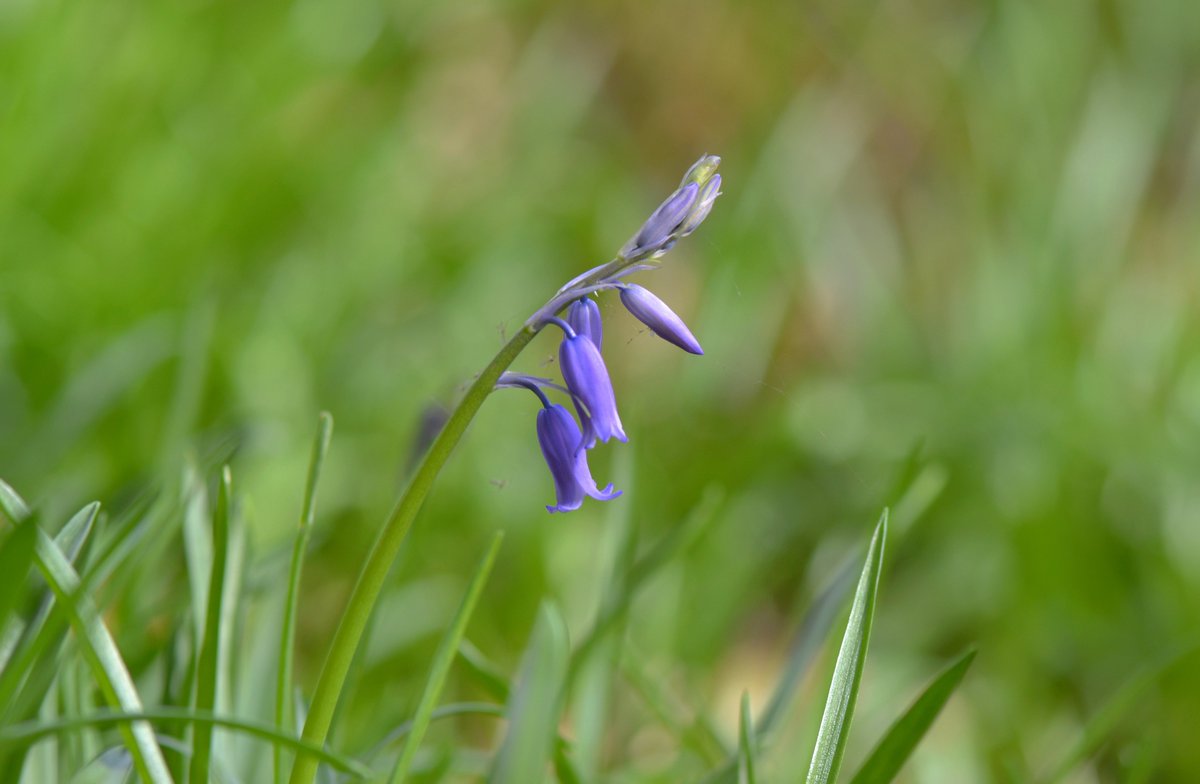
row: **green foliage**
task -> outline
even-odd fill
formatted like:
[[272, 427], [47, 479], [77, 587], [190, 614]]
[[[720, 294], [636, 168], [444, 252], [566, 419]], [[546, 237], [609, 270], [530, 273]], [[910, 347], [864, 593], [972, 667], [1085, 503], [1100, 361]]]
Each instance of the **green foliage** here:
[[405, 743], [389, 780], [390, 784], [398, 784], [405, 780], [417, 749], [428, 727], [445, 684], [451, 664], [456, 657], [468, 624], [490, 572], [503, 537], [502, 533], [497, 533], [479, 564], [451, 625], [442, 639], [433, 660], [432, 667], [410, 729], [405, 738]]
[[875, 747], [852, 780], [850, 784], [884, 784], [893, 780], [925, 735], [942, 709], [962, 680], [975, 657], [975, 651], [970, 651], [949, 666], [927, 687], [913, 704], [896, 721]]
[[507, 709], [508, 727], [488, 779], [495, 784], [514, 784], [542, 780], [551, 757], [556, 737], [568, 660], [567, 630], [559, 612], [548, 603], [541, 608], [522, 661], [515, 686], [510, 696]]
[[[898, 781], [1200, 781], [1192, 717], [1200, 695], [1193, 655], [1162, 664], [1164, 653], [1191, 649], [1200, 620], [1195, 441], [1200, 425], [1198, 282], [1200, 5], [1182, 0], [1081, 3], [518, 3], [146, 3], [8, 3], [0, 12], [0, 468], [0, 487], [0, 727], [0, 782], [114, 781], [161, 756], [175, 781], [186, 780], [199, 723], [212, 721], [211, 782], [284, 780], [298, 755], [323, 776], [386, 780], [438, 668], [446, 673], [407, 776], [414, 783], [487, 777], [509, 726], [503, 720], [540, 606], [552, 601], [572, 641], [545, 776], [615, 782], [736, 781], [745, 742], [737, 697], [751, 694], [757, 780], [796, 781], [807, 773], [841, 625], [861, 566], [862, 524], [890, 507], [888, 558], [841, 777], [874, 766], [873, 748], [907, 750], [939, 697], [947, 701], [895, 776]], [[706, 348], [704, 358], [680, 357], [602, 293], [606, 354], [630, 444], [596, 449], [592, 471], [626, 492], [620, 500], [553, 517], [529, 399], [491, 396], [458, 443], [395, 554], [375, 570], [380, 593], [338, 688], [316, 686], [364, 558], [428, 448], [432, 431], [528, 313], [567, 279], [611, 256], [699, 153], [720, 152], [725, 193], [706, 224], [643, 282], [679, 312]], [[218, 473], [228, 463], [238, 482], [218, 634], [208, 634]], [[439, 647], [495, 530], [507, 533], [452, 665]], [[952, 694], [949, 669], [902, 714], [918, 686], [967, 647], [981, 653]], [[513, 369], [554, 376], [555, 341], [539, 336]], [[334, 447], [313, 449], [313, 418], [324, 409], [338, 417]], [[328, 729], [319, 742], [297, 739], [313, 703]], [[212, 715], [195, 713], [199, 694], [211, 695]]]
[[751, 716], [749, 695], [744, 693], [742, 698], [739, 725], [739, 749], [738, 784], [757, 784], [755, 757], [757, 753], [755, 749], [755, 735]]
[[884, 546], [887, 538], [888, 514], [885, 509], [872, 537], [834, 669], [807, 777], [808, 784], [825, 784], [836, 781], [846, 747], [864, 667], [874, 616], [877, 592], [883, 563]]

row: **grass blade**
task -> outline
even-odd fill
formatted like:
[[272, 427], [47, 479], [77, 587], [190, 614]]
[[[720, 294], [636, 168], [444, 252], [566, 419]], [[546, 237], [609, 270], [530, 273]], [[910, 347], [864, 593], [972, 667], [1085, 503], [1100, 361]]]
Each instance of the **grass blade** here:
[[492, 661], [468, 639], [464, 638], [460, 644], [458, 652], [460, 657], [470, 674], [474, 676], [479, 685], [483, 688], [495, 699], [499, 701], [507, 702], [510, 695], [510, 687], [508, 678], [499, 665]]
[[27, 577], [33, 562], [37, 538], [37, 523], [32, 517], [16, 525], [0, 546], [0, 575], [5, 576], [0, 582], [0, 631], [2, 631], [7, 621], [27, 587]]
[[884, 784], [893, 780], [918, 744], [925, 735], [965, 675], [976, 655], [976, 651], [969, 651], [941, 672], [908, 709], [891, 727], [877, 745], [861, 768], [852, 780], [852, 784]]
[[[506, 715], [504, 706], [485, 702], [464, 702], [447, 704], [434, 709], [430, 714], [430, 720], [434, 721], [445, 718], [467, 715], [485, 716], [502, 718]], [[408, 735], [414, 729], [414, 720], [409, 720], [392, 729], [384, 739], [375, 744], [370, 751], [363, 755], [372, 760], [385, 749]]]
[[[218, 685], [218, 666], [222, 632], [222, 603], [229, 546], [229, 524], [231, 492], [231, 475], [227, 465], [222, 471], [212, 529], [212, 564], [206, 604], [204, 633], [197, 659], [195, 706], [198, 712], [211, 713], [215, 707]], [[194, 726], [189, 780], [198, 784], [206, 784], [210, 779], [210, 768], [212, 752], [213, 725], [200, 722]]]
[[822, 644], [826, 640], [841, 607], [853, 584], [856, 564], [853, 560], [849, 560], [809, 608], [791, 645], [786, 667], [756, 728], [760, 742], [770, 733], [781, 719]]
[[28, 505], [14, 489], [4, 481], [0, 479], [0, 509], [15, 525], [30, 516], [30, 511]]
[[844, 753], [868, 646], [874, 611], [887, 531], [888, 513], [885, 509], [872, 538], [836, 663], [807, 778], [807, 784], [826, 784], [835, 781]]
[[[318, 431], [313, 445], [303, 499], [298, 533], [295, 540], [290, 565], [279, 651], [274, 720], [281, 731], [288, 731], [291, 727], [292, 710], [291, 703], [294, 660], [294, 641], [303, 561], [308, 545], [315, 516], [316, 492], [322, 468], [332, 438], [333, 420], [329, 412], [322, 412], [319, 417]], [[276, 747], [274, 755], [274, 773], [276, 784], [282, 784], [286, 776], [281, 749]]]
[[[635, 528], [630, 521], [632, 505], [606, 505], [604, 512], [604, 544], [599, 545], [600, 550], [610, 554], [605, 581], [600, 591], [595, 620], [582, 643], [573, 650], [568, 682], [572, 700], [572, 756], [581, 777], [590, 782], [599, 777], [605, 737], [612, 723], [609, 717], [614, 683], [617, 676], [618, 658], [626, 624], [627, 613], [611, 625], [609, 632], [598, 635], [600, 621], [621, 601], [634, 558], [636, 543]], [[613, 481], [628, 492], [635, 492], [632, 451], [621, 451], [622, 458], [612, 467]], [[590, 655], [579, 656], [589, 639], [597, 640]]]
[[522, 661], [519, 678], [508, 705], [509, 726], [488, 780], [494, 784], [525, 784], [546, 779], [546, 764], [551, 757], [556, 737], [569, 654], [566, 626], [557, 609], [548, 603], [543, 604]]
[[[0, 746], [34, 743], [44, 738], [87, 728], [118, 727], [149, 722], [191, 724], [198, 726], [218, 727], [260, 739], [275, 745], [293, 750], [299, 754], [308, 755], [338, 770], [362, 779], [374, 777], [374, 772], [362, 763], [314, 745], [279, 730], [269, 724], [209, 714], [182, 708], [158, 708], [139, 712], [111, 711], [99, 711], [85, 715], [46, 721], [32, 721], [0, 727]], [[473, 712], [484, 713], [483, 709], [477, 708]], [[458, 713], [469, 712], [461, 709]]]
[[755, 735], [751, 717], [749, 693], [744, 691], [741, 702], [739, 729], [739, 767], [738, 784], [756, 784], [755, 763]]
[[[126, 712], [139, 712], [143, 705], [112, 637], [91, 600], [85, 593], [80, 592], [81, 580], [73, 565], [56, 542], [37, 527], [36, 565], [66, 613], [105, 702]], [[121, 733], [139, 776], [152, 784], [170, 784], [172, 780], [161, 751], [149, 725], [144, 723], [133, 723], [121, 726]], [[10, 486], [0, 480], [0, 508], [15, 524], [30, 517], [29, 507]]]
[[[79, 576], [54, 541], [39, 529], [36, 558], [39, 570], [64, 608], [100, 691], [108, 704], [125, 712], [136, 713], [142, 711], [142, 703], [123, 660], [112, 637], [87, 594], [75, 595], [81, 583]], [[142, 721], [121, 725], [120, 730], [139, 776], [144, 780], [158, 784], [172, 781], [165, 762], [150, 726]]]
[[[56, 607], [53, 592], [47, 585], [43, 590], [37, 611], [23, 630], [0, 677], [0, 724], [35, 719], [60, 670], [68, 622], [60, 607]], [[73, 565], [78, 560], [85, 544], [89, 542], [99, 507], [94, 501], [75, 514], [55, 537], [55, 542]], [[18, 778], [28, 747], [22, 747], [0, 754], [0, 782]]]
[[[758, 744], [763, 744], [769, 737], [791, 703], [797, 690], [837, 617], [838, 611], [854, 584], [857, 562], [851, 558], [842, 566], [829, 584], [814, 601], [805, 614], [791, 644], [784, 673], [780, 678], [765, 709], [755, 727]], [[736, 779], [738, 760], [731, 756], [723, 765], [704, 779], [702, 784], [728, 784]]]
[[439, 645], [423, 693], [413, 720], [413, 725], [390, 779], [391, 784], [399, 784], [405, 780], [416, 752], [429, 724], [451, 666], [456, 656], [467, 626], [490, 572], [503, 537], [503, 532], [496, 532], [487, 551], [481, 560], [464, 596], [453, 621]]

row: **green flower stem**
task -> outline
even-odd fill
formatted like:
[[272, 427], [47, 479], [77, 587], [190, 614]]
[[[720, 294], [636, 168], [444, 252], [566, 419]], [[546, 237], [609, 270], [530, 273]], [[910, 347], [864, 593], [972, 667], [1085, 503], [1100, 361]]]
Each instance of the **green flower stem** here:
[[[366, 559], [337, 629], [319, 678], [303, 729], [302, 740], [316, 746], [324, 746], [349, 668], [389, 571], [413, 521], [438, 474], [466, 429], [499, 378], [539, 331], [538, 325], [524, 327], [504, 346], [472, 384], [421, 462], [410, 483], [383, 526]], [[290, 780], [291, 784], [310, 784], [314, 781], [319, 760], [305, 754], [296, 760]]]

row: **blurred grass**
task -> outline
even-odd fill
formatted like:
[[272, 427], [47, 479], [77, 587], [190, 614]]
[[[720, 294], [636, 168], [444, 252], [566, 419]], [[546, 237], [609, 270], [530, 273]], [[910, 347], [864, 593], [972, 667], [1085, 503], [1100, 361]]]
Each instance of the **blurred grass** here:
[[[1089, 717], [1150, 661], [1194, 643], [1200, 619], [1200, 496], [1195, 489], [1200, 403], [1197, 249], [1200, 244], [1200, 6], [1189, 2], [765, 3], [409, 4], [67, 4], [26, 0], [0, 8], [0, 475], [27, 496], [51, 531], [96, 497], [110, 510], [90, 558], [107, 570], [91, 584], [133, 676], [177, 697], [187, 681], [156, 683], [162, 654], [191, 635], [191, 601], [177, 526], [184, 463], [235, 465], [247, 538], [235, 660], [271, 694], [271, 659], [314, 416], [328, 409], [338, 420], [301, 593], [296, 673], [310, 687], [361, 557], [403, 479], [423, 420], [447, 404], [521, 320], [564, 280], [611, 255], [699, 152], [724, 155], [725, 193], [707, 223], [648, 281], [691, 324], [707, 356], [681, 358], [604, 299], [610, 361], [637, 473], [625, 512], [639, 542], [658, 542], [714, 491], [724, 499], [701, 534], [644, 582], [620, 624], [654, 671], [736, 739], [741, 694], [765, 706], [800, 615], [867, 535], [863, 524], [891, 503], [897, 522], [847, 763], [852, 770], [939, 663], [972, 644], [981, 652], [971, 674], [902, 775], [919, 781], [1024, 781], [1052, 767], [1089, 732]], [[600, 504], [558, 521], [541, 513], [552, 491], [533, 438], [533, 409], [520, 395], [492, 398], [444, 473], [396, 569], [353, 699], [343, 707], [341, 751], [362, 749], [413, 714], [439, 637], [491, 532], [504, 528], [509, 538], [472, 622], [471, 641], [513, 673], [544, 597], [553, 597], [576, 641], [595, 616], [612, 544]], [[1149, 769], [1157, 781], [1200, 779], [1200, 751], [1192, 741], [1200, 674], [1182, 665], [1157, 678], [1075, 775], [1109, 781]], [[628, 775], [666, 782], [705, 770], [617, 679], [597, 769], [637, 760]], [[432, 724], [424, 747], [492, 744], [492, 720]], [[806, 681], [779, 733], [815, 727], [821, 686]], [[759, 780], [804, 767], [785, 748], [764, 746], [755, 762]], [[523, 370], [554, 373], [548, 339], [522, 358]], [[478, 699], [480, 689], [460, 671], [447, 683], [446, 699]], [[246, 716], [269, 722], [272, 697], [236, 695], [263, 712]], [[598, 453], [597, 479], [614, 472]]]

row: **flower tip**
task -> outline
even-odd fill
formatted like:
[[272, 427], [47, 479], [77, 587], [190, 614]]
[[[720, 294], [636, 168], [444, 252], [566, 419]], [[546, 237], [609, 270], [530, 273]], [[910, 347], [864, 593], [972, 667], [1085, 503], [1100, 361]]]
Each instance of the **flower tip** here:
[[606, 501], [615, 499], [623, 494], [623, 490], [614, 490], [614, 483], [610, 483], [602, 490], [598, 491], [598, 495], [594, 496], [597, 500]]
[[681, 186], [690, 183], [702, 184], [708, 181], [714, 176], [722, 161], [720, 156], [705, 154], [700, 157], [689, 169], [681, 181]]
[[703, 355], [703, 351], [698, 341], [680, 318], [660, 299], [650, 291], [635, 284], [628, 284], [620, 288], [620, 297], [627, 310], [658, 336], [683, 350], [696, 355]]

